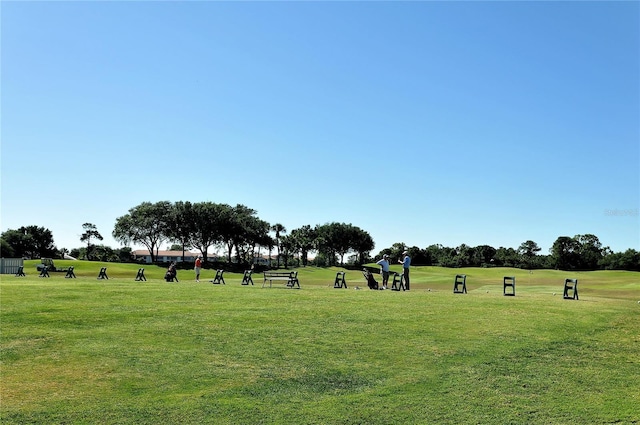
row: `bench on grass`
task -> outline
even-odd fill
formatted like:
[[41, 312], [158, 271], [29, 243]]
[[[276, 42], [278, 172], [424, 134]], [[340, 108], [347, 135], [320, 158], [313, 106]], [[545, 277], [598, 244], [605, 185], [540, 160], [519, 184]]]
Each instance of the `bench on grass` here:
[[26, 277], [26, 274], [24, 272], [24, 266], [19, 266], [17, 272], [16, 271], [15, 277]]
[[67, 271], [65, 277], [66, 278], [76, 278], [76, 276], [74, 272], [74, 266], [71, 266]]
[[251, 270], [245, 270], [244, 273], [241, 285], [250, 285], [248, 284], [254, 285], [254, 283], [252, 279], [252, 275], [253, 271]]
[[224, 270], [217, 270], [216, 273], [216, 275], [213, 280], [210, 281], [211, 283], [216, 284], [226, 284], [224, 280], [223, 273], [224, 275]]
[[299, 281], [297, 275], [297, 271], [282, 272], [272, 271], [264, 271], [264, 279], [262, 287], [264, 288], [268, 280], [269, 282], [269, 287], [272, 287], [272, 281], [287, 281], [286, 286], [289, 288], [294, 288], [297, 284], [297, 288], [300, 289]]

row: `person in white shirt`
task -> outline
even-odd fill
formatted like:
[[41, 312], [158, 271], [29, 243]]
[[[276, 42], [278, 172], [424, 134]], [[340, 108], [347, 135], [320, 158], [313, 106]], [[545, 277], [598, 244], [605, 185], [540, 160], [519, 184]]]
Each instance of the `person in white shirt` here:
[[382, 259], [375, 263], [381, 266], [381, 272], [383, 284], [382, 285], [382, 289], [387, 289], [388, 280], [389, 278], [390, 269], [390, 265], [388, 260], [389, 256], [386, 254], [384, 254]]

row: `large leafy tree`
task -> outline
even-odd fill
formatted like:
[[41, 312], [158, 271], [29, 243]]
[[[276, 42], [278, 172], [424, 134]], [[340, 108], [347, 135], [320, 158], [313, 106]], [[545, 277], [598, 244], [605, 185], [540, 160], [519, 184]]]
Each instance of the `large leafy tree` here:
[[247, 263], [254, 257], [256, 246], [263, 246], [269, 247], [273, 243], [269, 233], [271, 227], [269, 223], [258, 218], [255, 210], [241, 204], [239, 204], [230, 210], [230, 217], [228, 227], [227, 244], [229, 259], [230, 262], [232, 249], [235, 249], [239, 261]]
[[335, 265], [338, 241], [339, 237], [337, 230], [338, 223], [329, 223], [322, 225], [316, 225], [315, 231], [317, 235], [315, 249], [325, 257], [329, 266]]
[[331, 223], [330, 226], [331, 242], [332, 240], [333, 248], [336, 253], [340, 258], [340, 264], [344, 264], [344, 257], [347, 252], [351, 249], [352, 245], [352, 237], [353, 233], [350, 225], [342, 223]]
[[388, 254], [389, 254], [391, 259], [393, 259], [396, 261], [403, 259], [402, 254], [407, 248], [407, 246], [403, 243], [402, 243], [397, 242], [393, 244], [389, 250]]
[[99, 261], [111, 262], [112, 261], [119, 261], [119, 257], [118, 253], [109, 246], [101, 245], [93, 245], [92, 248], [92, 257]]
[[269, 236], [270, 227], [271, 227], [269, 223], [260, 219], [256, 216], [249, 216], [245, 229], [246, 241], [246, 249], [244, 250], [245, 254], [243, 258], [245, 262], [248, 262], [256, 256], [256, 248], [263, 247], [269, 248], [273, 243], [273, 239]]
[[455, 267], [465, 267], [470, 265], [471, 261], [474, 251], [470, 246], [465, 244], [461, 244], [460, 246], [456, 248], [456, 256], [454, 257]]
[[[189, 247], [189, 241], [196, 231], [196, 226], [197, 224], [194, 215], [193, 205], [189, 201], [185, 202], [180, 201], [173, 204], [167, 219], [167, 227], [166, 231], [168, 239], [173, 242], [178, 242], [179, 248], [182, 252], [182, 258], [184, 258], [186, 249]], [[206, 261], [206, 255], [204, 255], [205, 259]]]
[[578, 253], [580, 260], [580, 268], [584, 270], [593, 270], [597, 269], [599, 264], [603, 257], [603, 255], [606, 250], [602, 245], [597, 236], [590, 234], [586, 234], [582, 235], [577, 235], [573, 238], [579, 243]]
[[314, 247], [317, 236], [316, 230], [309, 225], [305, 225], [297, 229], [293, 229], [290, 234], [293, 244], [295, 250], [301, 254], [301, 259], [303, 266], [307, 266], [308, 262], [308, 254]]
[[193, 229], [189, 240], [189, 244], [200, 251], [205, 261], [207, 260], [207, 251], [212, 246], [225, 242], [229, 228], [231, 212], [232, 208], [226, 204], [219, 204], [211, 202], [193, 203]]
[[15, 257], [28, 258], [33, 258], [34, 248], [33, 237], [24, 231], [20, 231], [19, 229], [9, 229], [2, 233], [2, 238], [11, 249]]
[[[442, 263], [443, 249], [445, 248], [440, 244], [433, 244], [428, 246], [428, 247], [424, 249], [425, 255], [429, 260], [429, 265], [438, 265]], [[389, 252], [386, 253], [390, 254]]]
[[561, 236], [556, 239], [552, 246], [551, 251], [554, 267], [561, 270], [573, 270], [579, 267], [579, 252], [580, 244], [576, 239], [566, 236]]
[[244, 231], [248, 217], [254, 215], [256, 211], [238, 203], [235, 208], [225, 204], [218, 217], [221, 224], [221, 240], [227, 250], [227, 262], [232, 263], [232, 255], [234, 247], [236, 248], [236, 254], [240, 256], [238, 250], [240, 246], [244, 244], [245, 240]]
[[32, 225], [30, 226], [24, 226], [17, 229], [10, 229], [2, 233], [1, 238], [11, 247], [14, 256], [19, 257], [33, 258], [48, 257], [53, 257], [57, 251], [51, 231], [43, 227]]
[[356, 226], [352, 226], [350, 229], [351, 235], [351, 247], [356, 254], [357, 254], [356, 263], [360, 265], [364, 263], [369, 256], [369, 253], [374, 249], [375, 245], [373, 239], [369, 233], [363, 230]]
[[118, 261], [121, 262], [131, 262], [132, 260], [132, 249], [129, 247], [121, 247], [121, 248], [117, 250]]
[[517, 251], [513, 248], [499, 247], [496, 251], [495, 257], [497, 265], [501, 266], [510, 267], [516, 267], [520, 260]]
[[356, 226], [349, 224], [333, 222], [315, 227], [316, 238], [316, 249], [327, 258], [329, 265], [335, 265], [336, 256], [340, 256], [340, 263], [344, 265], [344, 256], [351, 251], [357, 253], [357, 262], [362, 262], [374, 246], [373, 240], [369, 234]]
[[[92, 247], [91, 240], [96, 239], [102, 241], [103, 237], [98, 231], [96, 225], [91, 223], [83, 223], [82, 227], [84, 231], [80, 238], [80, 241], [86, 243], [87, 245], [86, 255], [88, 260], [90, 260], [92, 256]], [[104, 256], [101, 252], [101, 257], [105, 257]]]
[[520, 245], [517, 251], [522, 260], [522, 264], [528, 269], [531, 269], [535, 266], [536, 262], [535, 260], [538, 252], [542, 250], [537, 243], [531, 240], [527, 240]]
[[4, 238], [0, 238], [0, 255], [5, 258], [13, 258], [15, 255], [14, 249], [11, 246]]
[[168, 239], [168, 224], [173, 205], [168, 201], [161, 201], [156, 203], [144, 202], [128, 211], [130, 212], [116, 219], [116, 223], [112, 234], [114, 238], [124, 244], [137, 243], [144, 245], [149, 251], [153, 263], [156, 259], [156, 252], [162, 242]]
[[275, 241], [270, 237], [269, 232], [272, 226], [267, 222], [262, 220], [256, 215], [256, 211], [249, 209], [243, 205], [236, 205], [237, 216], [240, 220], [240, 233], [236, 236], [235, 247], [239, 260], [247, 264], [255, 257], [256, 247], [261, 246], [269, 247], [273, 245]]
[[496, 254], [496, 249], [491, 246], [487, 245], [481, 245], [474, 248], [473, 261], [474, 266], [481, 266], [484, 264], [491, 264], [493, 261]]
[[601, 265], [606, 269], [613, 270], [619, 270], [640, 271], [640, 252], [633, 249], [629, 249], [624, 252], [613, 253], [609, 248], [605, 248], [606, 254], [601, 261]]

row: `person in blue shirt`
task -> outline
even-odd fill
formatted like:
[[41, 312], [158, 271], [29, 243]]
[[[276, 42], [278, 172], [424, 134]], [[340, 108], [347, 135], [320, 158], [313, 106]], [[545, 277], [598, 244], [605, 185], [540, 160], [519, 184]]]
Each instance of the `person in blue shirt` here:
[[381, 266], [381, 272], [383, 284], [381, 288], [386, 290], [388, 282], [390, 270], [390, 265], [388, 260], [389, 256], [386, 254], [384, 254], [382, 259], [376, 262], [378, 263], [375, 263]]
[[411, 259], [409, 255], [408, 256], [408, 251], [404, 251], [402, 255], [404, 259], [397, 261], [403, 265], [403, 272], [405, 288], [407, 290], [411, 289], [410, 288], [409, 267], [410, 269]]

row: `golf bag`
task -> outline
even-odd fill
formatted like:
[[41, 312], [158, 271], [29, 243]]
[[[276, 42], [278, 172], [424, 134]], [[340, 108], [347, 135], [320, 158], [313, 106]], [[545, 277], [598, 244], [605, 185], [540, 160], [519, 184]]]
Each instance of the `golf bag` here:
[[366, 269], [365, 268], [362, 272], [364, 276], [367, 281], [367, 284], [370, 289], [378, 290], [379, 288], [378, 282], [377, 282], [373, 276], [373, 275], [370, 270]]
[[174, 264], [173, 264], [171, 265], [170, 265], [165, 275], [165, 279], [167, 282], [171, 282], [175, 280], [177, 283], [178, 281], [177, 276], [177, 272], [176, 268]]

